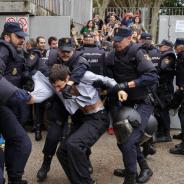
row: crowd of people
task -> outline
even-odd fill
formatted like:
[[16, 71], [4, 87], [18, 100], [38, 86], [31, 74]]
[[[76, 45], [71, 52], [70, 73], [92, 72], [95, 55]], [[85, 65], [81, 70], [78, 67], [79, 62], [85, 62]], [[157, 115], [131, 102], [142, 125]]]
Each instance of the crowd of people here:
[[[146, 31], [141, 23], [141, 12], [127, 12], [120, 18], [113, 12], [109, 12], [103, 22], [97, 14], [83, 27], [78, 36], [73, 25], [71, 27], [71, 37], [61, 38], [49, 37], [48, 42], [44, 36], [25, 40], [26, 34], [17, 22], [5, 23], [0, 42], [0, 131], [5, 140], [5, 148], [0, 150], [0, 184], [5, 182], [3, 175], [4, 163], [7, 171], [9, 184], [27, 184], [27, 180], [22, 180], [25, 166], [31, 152], [31, 141], [25, 130], [26, 124], [31, 121], [36, 141], [41, 141], [44, 123], [47, 119], [47, 134], [43, 150], [43, 162], [37, 173], [38, 181], [44, 181], [50, 169], [52, 158], [56, 154], [71, 184], [96, 184], [91, 175], [93, 168], [90, 161], [91, 148], [106, 130], [111, 134], [115, 133], [118, 147], [123, 157], [124, 169], [114, 169], [114, 175], [124, 177], [124, 184], [146, 183], [151, 177], [153, 173], [145, 157], [157, 153], [154, 144], [161, 142], [168, 142], [173, 140], [170, 134], [170, 109], [177, 109], [181, 124], [181, 134], [173, 136], [183, 141], [168, 151], [173, 154], [184, 154], [184, 127], [183, 123], [184, 113], [183, 108], [184, 80], [183, 76], [184, 68], [184, 38], [177, 38], [174, 44], [170, 41], [164, 39], [160, 44], [154, 44], [151, 34]], [[177, 90], [174, 92], [173, 78], [176, 77]], [[139, 163], [140, 171], [138, 174], [136, 164]], [[50, 49], [45, 49], [47, 41]]]

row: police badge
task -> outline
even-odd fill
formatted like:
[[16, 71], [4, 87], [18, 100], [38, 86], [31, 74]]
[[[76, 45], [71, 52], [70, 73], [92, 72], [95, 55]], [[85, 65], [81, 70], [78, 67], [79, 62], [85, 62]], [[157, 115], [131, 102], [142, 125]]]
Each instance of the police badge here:
[[170, 62], [170, 60], [168, 59], [166, 59], [164, 60], [165, 64], [169, 64]]
[[144, 56], [147, 61], [151, 61], [151, 59], [149, 55], [148, 54], [144, 54]]
[[12, 75], [16, 75], [17, 73], [17, 69], [15, 68], [13, 68]]
[[29, 60], [34, 60], [35, 59], [35, 55], [33, 54], [31, 54], [29, 58], [31, 59]]

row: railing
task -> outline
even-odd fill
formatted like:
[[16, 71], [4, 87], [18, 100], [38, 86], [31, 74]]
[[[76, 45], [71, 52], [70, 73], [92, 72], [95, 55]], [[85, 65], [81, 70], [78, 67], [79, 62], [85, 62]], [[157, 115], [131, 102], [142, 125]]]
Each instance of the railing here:
[[30, 0], [30, 2], [31, 2], [51, 12], [52, 12], [57, 15], [60, 15], [60, 12], [61, 0]]

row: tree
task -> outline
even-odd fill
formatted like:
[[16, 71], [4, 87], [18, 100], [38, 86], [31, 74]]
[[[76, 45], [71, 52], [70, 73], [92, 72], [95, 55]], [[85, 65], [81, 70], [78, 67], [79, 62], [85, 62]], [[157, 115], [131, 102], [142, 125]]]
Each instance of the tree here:
[[93, 0], [94, 8], [95, 6], [98, 10], [98, 14], [99, 14], [101, 18], [104, 18], [105, 14], [105, 10], [106, 10], [111, 0]]

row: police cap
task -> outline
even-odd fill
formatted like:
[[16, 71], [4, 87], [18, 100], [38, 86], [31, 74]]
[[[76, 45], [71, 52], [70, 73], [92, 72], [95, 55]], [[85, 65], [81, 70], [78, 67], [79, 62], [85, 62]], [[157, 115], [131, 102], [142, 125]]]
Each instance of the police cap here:
[[140, 37], [140, 39], [145, 40], [152, 40], [152, 35], [149, 33], [143, 32]]
[[165, 46], [163, 45], [167, 46], [172, 47], [174, 46], [172, 42], [168, 40], [164, 39], [162, 41], [158, 46]]
[[123, 39], [132, 35], [132, 30], [129, 28], [121, 27], [123, 28], [116, 28], [114, 31], [114, 40], [115, 42], [119, 42], [123, 40]]
[[174, 45], [176, 47], [178, 45], [184, 45], [184, 38], [177, 38]]
[[72, 42], [71, 38], [63, 38], [59, 39], [58, 43], [58, 47], [60, 50], [69, 52], [74, 50], [74, 46]]
[[15, 22], [7, 22], [4, 24], [4, 28], [3, 32], [6, 33], [14, 33], [18, 36], [23, 38], [27, 36], [28, 36], [28, 34], [24, 32], [19, 23]]

